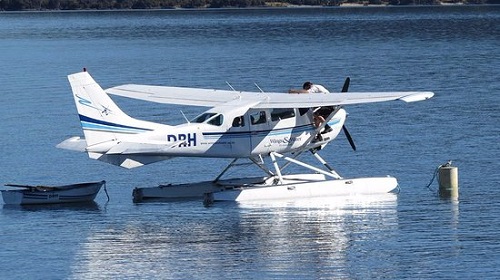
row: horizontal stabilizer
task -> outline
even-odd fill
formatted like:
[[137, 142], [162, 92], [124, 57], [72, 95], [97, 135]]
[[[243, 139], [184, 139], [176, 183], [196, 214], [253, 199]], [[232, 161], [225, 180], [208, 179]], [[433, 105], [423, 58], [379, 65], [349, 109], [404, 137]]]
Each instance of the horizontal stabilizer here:
[[130, 169], [157, 162], [170, 159], [173, 157], [163, 156], [154, 156], [132, 155], [124, 155], [110, 154], [112, 155], [97, 153], [89, 152], [89, 157], [107, 163], [125, 168]]
[[84, 152], [86, 151], [87, 144], [85, 139], [80, 138], [79, 136], [75, 136], [65, 140], [56, 145], [57, 148], [75, 151]]

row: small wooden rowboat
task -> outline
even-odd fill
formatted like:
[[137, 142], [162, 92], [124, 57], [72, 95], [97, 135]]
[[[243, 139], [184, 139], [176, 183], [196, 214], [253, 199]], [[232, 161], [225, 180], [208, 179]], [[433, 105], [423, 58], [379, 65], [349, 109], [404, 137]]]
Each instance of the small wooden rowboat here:
[[4, 202], [6, 204], [26, 205], [31, 204], [46, 204], [65, 203], [86, 202], [93, 201], [101, 188], [106, 183], [104, 180], [99, 182], [94, 182], [82, 183], [59, 186], [32, 186], [28, 185], [6, 184], [5, 186], [20, 188], [20, 189], [1, 190]]

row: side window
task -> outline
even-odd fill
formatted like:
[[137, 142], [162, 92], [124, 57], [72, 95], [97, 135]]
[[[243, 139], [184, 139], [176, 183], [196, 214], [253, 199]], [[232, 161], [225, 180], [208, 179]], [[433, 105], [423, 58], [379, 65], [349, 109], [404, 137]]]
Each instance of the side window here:
[[244, 122], [244, 118], [243, 116], [239, 116], [239, 117], [234, 118], [232, 125], [232, 127], [243, 127], [245, 125]]
[[277, 121], [289, 118], [295, 117], [295, 112], [293, 108], [275, 108], [277, 109], [273, 109], [271, 113], [271, 120], [273, 121]]
[[309, 110], [309, 108], [299, 108], [299, 112], [300, 116], [302, 116], [308, 112]]
[[250, 114], [251, 124], [254, 125], [265, 123], [266, 123], [266, 112], [264, 111], [259, 111], [261, 112], [257, 112]]

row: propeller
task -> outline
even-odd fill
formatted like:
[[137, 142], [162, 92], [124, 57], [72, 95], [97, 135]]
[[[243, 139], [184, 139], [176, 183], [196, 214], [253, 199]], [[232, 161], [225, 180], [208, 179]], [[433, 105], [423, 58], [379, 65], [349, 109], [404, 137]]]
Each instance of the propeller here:
[[345, 125], [342, 126], [344, 127], [342, 127], [345, 134], [353, 150], [356, 151], [356, 147], [354, 142], [352, 138]]
[[347, 77], [345, 81], [341, 91], [342, 93], [347, 92], [348, 92], [348, 90], [350, 83], [350, 77]]
[[[345, 136], [346, 134], [347, 139], [349, 142], [353, 150], [356, 151], [356, 147], [354, 142], [352, 138], [345, 125], [343, 125], [342, 129], [343, 129]], [[341, 92], [343, 93], [348, 92], [348, 90], [350, 83], [350, 77], [347, 77], [342, 88]]]

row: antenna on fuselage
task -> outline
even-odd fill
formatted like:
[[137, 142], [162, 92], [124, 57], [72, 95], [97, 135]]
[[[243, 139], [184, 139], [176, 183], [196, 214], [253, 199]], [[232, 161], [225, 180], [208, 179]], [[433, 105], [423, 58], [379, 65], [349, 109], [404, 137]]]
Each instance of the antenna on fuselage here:
[[226, 80], [226, 84], [232, 89], [230, 90], [236, 91], [231, 84], [227, 81]]
[[257, 83], [254, 83], [255, 86], [259, 89], [261, 93], [264, 93], [264, 91], [259, 87]]
[[185, 119], [187, 123], [191, 123], [190, 122], [186, 116], [183, 112], [184, 111], [180, 110], [181, 113]]

